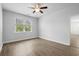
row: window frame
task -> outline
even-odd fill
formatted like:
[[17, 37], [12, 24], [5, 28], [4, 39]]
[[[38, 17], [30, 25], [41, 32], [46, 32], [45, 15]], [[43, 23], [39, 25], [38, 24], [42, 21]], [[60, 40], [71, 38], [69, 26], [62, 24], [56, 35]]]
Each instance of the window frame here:
[[[14, 22], [16, 23], [15, 26], [15, 33], [21, 33], [28, 32], [32, 32], [32, 21], [28, 19], [27, 22], [29, 20], [31, 27], [31, 31], [25, 31], [25, 30], [18, 32], [16, 30], [16, 24], [18, 23]], [[25, 25], [26, 24], [24, 20], [23, 21], [23, 25]], [[16, 20], [18, 19], [20, 18], [16, 18]], [[22, 20], [21, 18], [20, 20]], [[25, 29], [25, 28], [24, 27], [24, 29]]]

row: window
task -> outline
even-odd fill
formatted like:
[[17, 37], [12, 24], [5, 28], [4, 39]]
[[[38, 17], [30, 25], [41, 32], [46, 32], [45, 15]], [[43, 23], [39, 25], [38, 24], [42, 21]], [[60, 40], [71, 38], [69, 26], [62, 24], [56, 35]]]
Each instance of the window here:
[[27, 20], [16, 19], [16, 32], [25, 32], [30, 31], [28, 32], [32, 31], [32, 26], [31, 21]]

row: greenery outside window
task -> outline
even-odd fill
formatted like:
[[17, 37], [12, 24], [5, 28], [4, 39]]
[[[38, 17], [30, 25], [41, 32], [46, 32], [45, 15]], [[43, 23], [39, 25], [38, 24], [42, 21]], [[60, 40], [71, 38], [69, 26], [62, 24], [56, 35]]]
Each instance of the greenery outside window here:
[[16, 19], [16, 32], [27, 32], [27, 31], [31, 32], [32, 30], [32, 26], [31, 21], [27, 20]]

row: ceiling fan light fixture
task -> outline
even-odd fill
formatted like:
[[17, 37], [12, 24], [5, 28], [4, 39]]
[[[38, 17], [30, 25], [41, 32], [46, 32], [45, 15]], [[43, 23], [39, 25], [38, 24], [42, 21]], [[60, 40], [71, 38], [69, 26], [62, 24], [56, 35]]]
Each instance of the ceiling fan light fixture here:
[[39, 12], [41, 10], [36, 8], [35, 11], [35, 12]]
[[33, 15], [36, 11], [36, 13], [40, 13], [43, 14], [43, 10], [42, 12], [43, 9], [47, 9], [47, 6], [42, 6], [42, 4], [38, 3], [37, 3], [32, 7], [29, 8], [33, 9]]

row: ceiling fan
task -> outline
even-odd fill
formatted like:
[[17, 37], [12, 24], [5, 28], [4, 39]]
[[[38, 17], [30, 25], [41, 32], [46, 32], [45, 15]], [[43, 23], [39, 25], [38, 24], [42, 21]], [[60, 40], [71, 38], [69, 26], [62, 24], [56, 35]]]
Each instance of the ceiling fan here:
[[34, 6], [29, 8], [33, 9], [33, 13], [36, 13], [34, 12], [38, 13], [39, 12], [43, 14], [43, 11], [41, 10], [49, 8], [46, 6], [42, 6], [42, 4], [41, 3], [37, 3], [33, 5]]

